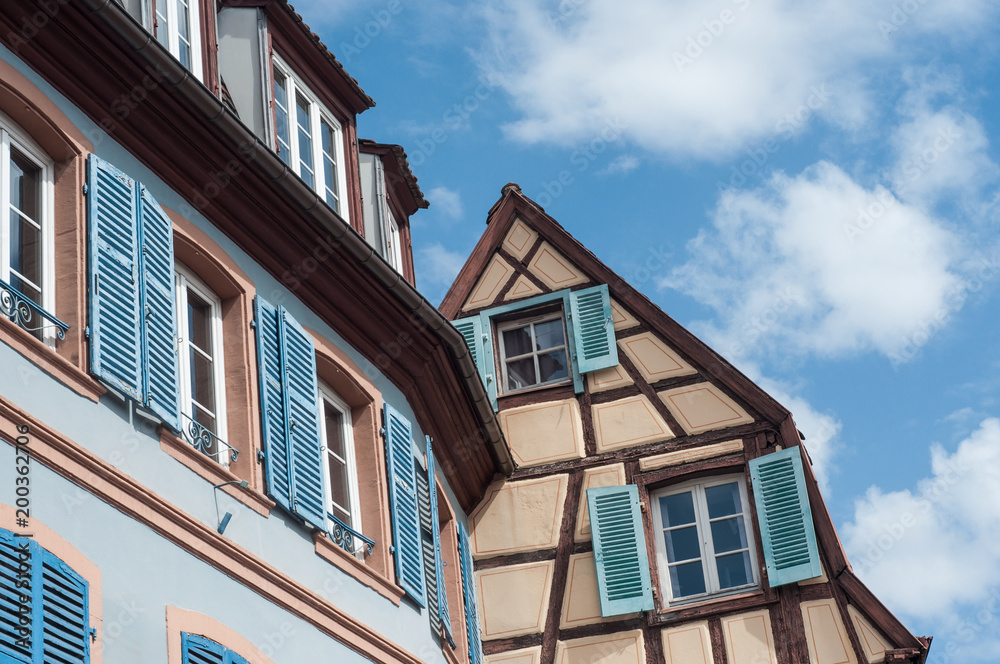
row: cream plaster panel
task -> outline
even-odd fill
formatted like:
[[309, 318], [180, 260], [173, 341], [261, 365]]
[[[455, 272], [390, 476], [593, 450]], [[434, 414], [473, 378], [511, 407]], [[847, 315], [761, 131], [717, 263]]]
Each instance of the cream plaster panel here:
[[825, 599], [800, 603], [811, 664], [858, 664], [834, 599]]
[[625, 447], [641, 445], [674, 437], [674, 433], [649, 401], [642, 394], [611, 402], [592, 406], [597, 452], [601, 453]]
[[554, 664], [645, 664], [646, 659], [643, 635], [641, 630], [631, 631], [557, 642]]
[[696, 434], [712, 430], [753, 422], [752, 418], [737, 404], [714, 385], [707, 382], [657, 393], [688, 434]]
[[473, 290], [469, 298], [463, 307], [463, 311], [484, 307], [493, 303], [495, 299], [514, 272], [514, 268], [504, 259], [498, 255], [494, 255]]
[[519, 466], [524, 467], [542, 465], [564, 460], [581, 458], [585, 456], [584, 440], [579, 402], [574, 398], [559, 401], [545, 402], [504, 410], [499, 413], [500, 424], [506, 440]]
[[632, 379], [620, 364], [611, 367], [602, 369], [586, 374], [589, 382], [590, 392], [595, 393], [634, 384]]
[[728, 664], [777, 664], [777, 658], [769, 611], [767, 609], [748, 613], [724, 617], [721, 620], [727, 655]]
[[542, 294], [542, 290], [528, 278], [522, 274], [515, 281], [512, 287], [504, 297], [504, 302], [536, 295]]
[[593, 552], [571, 555], [568, 567], [567, 581], [560, 620], [560, 629], [575, 627], [597, 623], [621, 620], [626, 617], [616, 616], [602, 619], [594, 558]]
[[537, 277], [552, 290], [557, 290], [579, 284], [587, 283], [588, 279], [579, 269], [559, 253], [547, 242], [543, 242], [528, 265], [529, 271]]
[[618, 340], [619, 346], [649, 383], [653, 383], [668, 378], [696, 374], [697, 370], [680, 357], [677, 353], [651, 332], [644, 333]]
[[576, 522], [576, 526], [573, 539], [578, 542], [590, 540], [591, 536], [591, 531], [588, 506], [586, 496], [587, 489], [600, 487], [625, 485], [626, 480], [624, 464], [620, 463], [585, 470], [581, 490], [581, 495]]
[[470, 528], [470, 544], [474, 558], [481, 558], [547, 549], [556, 547], [567, 493], [568, 476], [564, 474], [514, 482], [499, 481], [490, 486], [482, 502], [469, 518]]
[[555, 564], [555, 560], [484, 570], [475, 573], [483, 639], [489, 640], [541, 633], [544, 629]]
[[485, 656], [484, 660], [485, 664], [540, 664], [541, 658], [541, 645], [536, 647]]
[[612, 319], [614, 330], [628, 329], [640, 325], [639, 320], [633, 316], [620, 304], [611, 298], [610, 303], [612, 311]]
[[673, 466], [735, 453], [742, 452], [744, 448], [742, 440], [733, 440], [720, 443], [667, 453], [639, 459], [640, 470], [644, 471]]
[[703, 621], [663, 630], [661, 633], [666, 664], [714, 664], [708, 621]]
[[873, 664], [884, 661], [886, 652], [892, 648], [887, 639], [878, 632], [862, 614], [855, 609], [852, 605], [848, 605], [847, 609], [856, 630], [862, 649], [869, 664]]
[[538, 233], [519, 218], [516, 218], [502, 243], [502, 247], [513, 257], [518, 260], [522, 261], [536, 241]]

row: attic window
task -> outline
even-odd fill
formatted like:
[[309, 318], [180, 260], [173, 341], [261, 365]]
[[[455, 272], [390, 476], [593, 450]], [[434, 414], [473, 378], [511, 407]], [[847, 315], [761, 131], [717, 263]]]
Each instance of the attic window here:
[[498, 330], [502, 363], [504, 393], [538, 386], [557, 384], [569, 381], [571, 377], [564, 316], [561, 310], [528, 318], [522, 318], [498, 325]]

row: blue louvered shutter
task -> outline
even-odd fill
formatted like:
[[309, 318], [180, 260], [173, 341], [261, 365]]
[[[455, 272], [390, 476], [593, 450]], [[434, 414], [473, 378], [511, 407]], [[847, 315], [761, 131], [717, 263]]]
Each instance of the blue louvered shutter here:
[[[19, 563], [19, 544], [27, 543], [30, 557], [33, 561], [37, 556], [37, 545], [32, 541], [22, 538], [15, 538], [10, 531], [0, 529], [0, 661], [11, 661], [28, 663], [32, 661], [32, 654], [30, 650], [18, 646], [18, 640], [22, 638], [19, 629], [20, 606], [30, 606], [35, 585], [30, 578], [25, 580], [29, 583], [29, 588], [17, 588]], [[28, 598], [29, 602], [21, 602], [22, 595]]]
[[182, 642], [182, 664], [226, 664], [225, 656], [226, 650], [221, 644], [199, 635], [182, 632], [181, 636]]
[[437, 617], [444, 631], [445, 637], [454, 649], [454, 640], [450, 617], [445, 583], [442, 546], [440, 531], [440, 521], [437, 497], [435, 466], [431, 440], [428, 436], [426, 452], [428, 488], [434, 549], [434, 561], [436, 572], [436, 589], [427, 589], [428, 594], [436, 591], [437, 599]]
[[799, 447], [795, 446], [754, 459], [749, 462], [754, 497], [763, 546], [769, 584], [774, 587], [820, 576], [822, 571]]
[[142, 339], [144, 398], [145, 405], [162, 419], [163, 423], [176, 431], [180, 431], [178, 364], [176, 338], [174, 258], [172, 222], [145, 187], [139, 183], [141, 266], [141, 292], [140, 303], [144, 321]]
[[40, 590], [42, 611], [41, 647], [42, 657], [37, 660], [38, 664], [61, 663], [84, 664], [89, 661], [91, 638], [89, 622], [89, 591], [87, 582], [53, 554], [39, 547], [41, 558], [41, 586]]
[[570, 309], [576, 350], [577, 372], [586, 373], [615, 366], [619, 363], [608, 287], [605, 283], [598, 286], [571, 292], [569, 296]]
[[479, 315], [473, 317], [452, 321], [452, 325], [461, 333], [469, 349], [471, 357], [480, 375], [485, 387], [489, 387], [493, 380], [492, 373], [487, 371], [486, 365], [485, 341], [482, 330], [482, 325]]
[[648, 560], [637, 487], [632, 485], [587, 489], [587, 497], [602, 617], [607, 617], [654, 609]]
[[285, 401], [283, 358], [278, 310], [258, 295], [255, 299], [255, 323], [264, 461], [265, 476], [268, 494], [275, 502], [286, 510], [291, 511], [290, 454], [289, 450]]
[[90, 353], [91, 371], [110, 388], [138, 402], [142, 402], [142, 365], [140, 307], [139, 243], [137, 223], [138, 203], [136, 183], [115, 167], [91, 154], [88, 164], [88, 212]]
[[390, 500], [395, 548], [397, 582], [421, 607], [425, 606], [425, 590], [415, 472], [415, 460], [413, 451], [411, 423], [387, 402], [384, 406], [384, 418], [385, 440], [390, 490]]
[[458, 522], [459, 553], [462, 576], [466, 623], [469, 646], [470, 664], [482, 664], [483, 658], [481, 636], [479, 623], [473, 562], [468, 534], [463, 523]]
[[279, 308], [281, 333], [285, 370], [285, 403], [290, 457], [291, 485], [291, 510], [307, 523], [321, 530], [325, 530], [326, 517], [326, 504], [319, 416], [318, 386], [314, 345], [308, 334], [283, 308]]
[[225, 664], [249, 664], [249, 662], [238, 654], [231, 650], [227, 649], [225, 655]]

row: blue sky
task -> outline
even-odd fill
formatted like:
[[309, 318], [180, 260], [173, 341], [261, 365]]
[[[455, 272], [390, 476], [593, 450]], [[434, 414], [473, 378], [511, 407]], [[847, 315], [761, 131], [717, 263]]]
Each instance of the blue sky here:
[[412, 219], [419, 287], [437, 303], [483, 231], [486, 214], [507, 181], [515, 182], [599, 257], [791, 408], [804, 434], [845, 547], [859, 575], [915, 633], [935, 635], [930, 662], [1000, 662], [1000, 337], [992, 330], [1000, 319], [1000, 140], [998, 4], [985, 0], [816, 0], [810, 3], [772, 0], [523, 0], [471, 3], [443, 0], [305, 0], [296, 8], [379, 105], [359, 118], [360, 136], [403, 145], [432, 207]]

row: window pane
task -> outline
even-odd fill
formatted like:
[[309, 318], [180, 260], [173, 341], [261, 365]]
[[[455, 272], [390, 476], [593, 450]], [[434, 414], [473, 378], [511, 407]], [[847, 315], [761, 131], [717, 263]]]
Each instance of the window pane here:
[[343, 437], [343, 414], [328, 403], [325, 402], [325, 423], [328, 449], [341, 459], [346, 459], [346, 452]]
[[189, 349], [190, 356], [191, 398], [212, 412], [216, 411], [214, 384], [214, 375], [212, 361], [193, 348]]
[[291, 166], [291, 155], [289, 131], [287, 80], [280, 72], [274, 71], [274, 78], [275, 115], [279, 157], [287, 164]]
[[697, 561], [670, 567], [670, 581], [674, 598], [680, 598], [704, 593], [706, 589], [702, 563]]
[[525, 327], [506, 330], [503, 332], [503, 336], [505, 357], [514, 357], [526, 354], [531, 352], [531, 346], [530, 325]]
[[337, 189], [336, 183], [337, 179], [336, 164], [334, 157], [334, 144], [335, 132], [333, 128], [324, 121], [321, 121], [322, 136], [324, 179], [326, 190], [326, 201], [333, 209], [339, 213], [339, 200], [336, 193]]
[[348, 471], [346, 464], [330, 454], [327, 454], [331, 488], [331, 496], [333, 511], [337, 517], [344, 521], [347, 525], [351, 526], [350, 513], [350, 505]]
[[315, 186], [313, 174], [314, 169], [312, 161], [313, 157], [312, 137], [310, 131], [310, 103], [300, 95], [296, 95], [296, 109], [298, 133], [298, 150], [300, 165], [300, 177], [311, 187]]
[[701, 552], [697, 527], [692, 526], [673, 530], [669, 530], [664, 533], [668, 559], [670, 563], [687, 560], [697, 559], [701, 557]]
[[187, 297], [188, 301], [188, 337], [191, 342], [208, 355], [212, 355], [211, 310], [211, 305], [204, 300], [195, 292], [188, 289]]
[[742, 515], [736, 517], [714, 522], [711, 525], [713, 542], [716, 554], [720, 553], [738, 550], [747, 548], [747, 544], [744, 521]]
[[166, 2], [156, 2], [156, 38], [160, 43], [169, 49], [169, 36], [168, 23], [166, 13]]
[[565, 345], [562, 319], [554, 320], [535, 324], [536, 348], [538, 351]]
[[16, 149], [11, 147], [10, 194], [12, 206], [37, 223], [40, 219], [41, 169], [36, 166]]
[[568, 377], [568, 366], [565, 349], [539, 355], [539, 367], [540, 375], [539, 382], [543, 383], [550, 381]]
[[40, 292], [38, 288], [41, 284], [42, 239], [40, 231], [15, 211], [10, 210], [10, 267], [19, 274], [10, 276], [12, 285], [34, 301], [40, 304]]
[[716, 560], [721, 590], [750, 584], [754, 580], [748, 552], [719, 556]]
[[693, 502], [693, 497], [691, 491], [686, 493], [678, 494], [662, 497], [660, 500], [661, 515], [664, 528], [695, 523], [695, 514]]
[[710, 519], [718, 517], [742, 513], [742, 509], [739, 491], [739, 484], [733, 483], [706, 488], [705, 492]]
[[190, 68], [191, 64], [190, 25], [190, 14], [188, 4], [185, 0], [177, 0], [178, 25], [179, 41], [179, 51], [178, 58], [185, 67]]
[[536, 384], [534, 360], [532, 356], [524, 359], [514, 361], [507, 364], [508, 382], [507, 389], [512, 390], [521, 388]]

